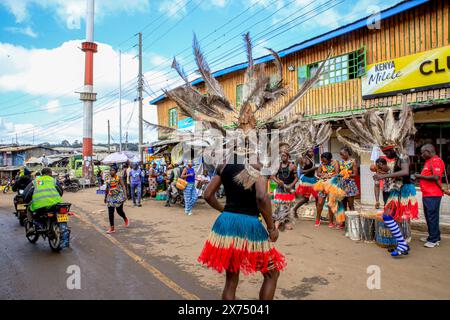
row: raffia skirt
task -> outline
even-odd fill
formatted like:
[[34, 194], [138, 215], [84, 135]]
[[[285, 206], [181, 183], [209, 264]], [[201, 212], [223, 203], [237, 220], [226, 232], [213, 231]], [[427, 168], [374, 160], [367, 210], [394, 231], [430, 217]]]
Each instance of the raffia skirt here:
[[274, 269], [281, 270], [285, 268], [286, 264], [284, 256], [279, 252], [269, 240], [268, 232], [259, 220], [257, 216], [227, 212], [223, 212], [217, 219], [198, 259], [198, 261], [210, 268], [214, 269], [220, 273], [225, 270], [234, 273], [241, 271], [245, 274], [257, 272], [265, 273]]

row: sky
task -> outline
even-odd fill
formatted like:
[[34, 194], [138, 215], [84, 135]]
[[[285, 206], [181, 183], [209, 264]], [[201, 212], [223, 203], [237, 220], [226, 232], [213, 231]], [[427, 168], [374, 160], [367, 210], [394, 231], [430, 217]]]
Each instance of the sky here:
[[[94, 142], [107, 142], [107, 120], [111, 123], [112, 142], [119, 142], [119, 52], [121, 52], [123, 142], [127, 131], [129, 142], [137, 141], [138, 125], [137, 80], [138, 69], [137, 50], [137, 32], [143, 32], [143, 67], [145, 79], [144, 106], [144, 119], [157, 124], [156, 108], [148, 102], [162, 93], [161, 89], [167, 89], [180, 84], [178, 76], [170, 67], [175, 56], [192, 79], [197, 78], [191, 49], [194, 32], [196, 34], [213, 71], [245, 61], [245, 51], [241, 35], [248, 31], [252, 35], [255, 56], [266, 55], [265, 47], [280, 50], [395, 5], [399, 0], [157, 0], [95, 0], [95, 26], [94, 37], [99, 46], [94, 58], [94, 88], [98, 99], [94, 104]], [[19, 144], [82, 140], [82, 122], [83, 106], [77, 93], [82, 89], [84, 74], [84, 53], [79, 49], [85, 37], [86, 0], [0, 0], [0, 144], [18, 140]], [[144, 141], [156, 140], [156, 133], [144, 129]]]

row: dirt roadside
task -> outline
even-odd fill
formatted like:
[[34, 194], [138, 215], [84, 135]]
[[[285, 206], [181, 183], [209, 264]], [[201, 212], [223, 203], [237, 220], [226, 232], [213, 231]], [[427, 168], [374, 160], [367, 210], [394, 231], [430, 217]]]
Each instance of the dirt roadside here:
[[[425, 249], [418, 239], [421, 234], [413, 233], [412, 252], [409, 256], [398, 259], [391, 258], [386, 251], [373, 244], [354, 242], [345, 237], [342, 231], [328, 229], [325, 224], [318, 228], [314, 228], [312, 222], [300, 220], [292, 231], [283, 232], [277, 244], [278, 249], [286, 256], [288, 267], [280, 276], [276, 299], [450, 299], [450, 277], [447, 272], [450, 261], [450, 240], [446, 235], [438, 249]], [[195, 277], [202, 286], [216, 291], [220, 295], [224, 276], [201, 266], [197, 259], [211, 226], [218, 214], [203, 202], [196, 205], [193, 216], [186, 216], [180, 205], [165, 209], [163, 201], [149, 200], [140, 208], [134, 208], [127, 202], [125, 209], [131, 221], [131, 227], [127, 229], [123, 228], [119, 216], [116, 224], [118, 231], [115, 236], [118, 240], [143, 257], [154, 255], [175, 263]], [[65, 200], [73, 203], [80, 208], [89, 219], [106, 230], [108, 225], [106, 209], [102, 201], [102, 196], [96, 195], [93, 189], [65, 195]], [[237, 297], [244, 299], [253, 299], [257, 297], [262, 276], [258, 274], [246, 277], [242, 275]], [[367, 268], [374, 265], [379, 266], [381, 273], [381, 289], [371, 290], [367, 288]]]

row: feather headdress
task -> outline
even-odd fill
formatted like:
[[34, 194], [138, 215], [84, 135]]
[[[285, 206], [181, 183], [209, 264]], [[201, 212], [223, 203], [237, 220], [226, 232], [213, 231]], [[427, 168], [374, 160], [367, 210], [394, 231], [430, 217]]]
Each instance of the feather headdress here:
[[416, 132], [412, 110], [407, 104], [405, 97], [403, 97], [402, 104], [402, 108], [396, 120], [393, 108], [388, 108], [382, 112], [377, 112], [377, 110], [369, 110], [364, 114], [362, 118], [358, 118], [354, 117], [349, 120], [344, 120], [349, 130], [352, 132], [353, 136], [343, 136], [340, 132], [342, 128], [339, 128], [336, 133], [338, 140], [358, 153], [369, 152], [374, 146], [378, 146], [382, 149], [390, 147], [394, 148], [401, 153], [405, 153], [405, 148], [410, 136], [414, 135]]
[[[183, 70], [175, 59], [172, 65], [184, 81], [184, 85], [173, 90], [165, 91], [167, 97], [175, 101], [183, 113], [204, 124], [209, 128], [216, 129], [225, 136], [223, 125], [228, 118], [234, 120], [236, 131], [240, 133], [240, 137], [243, 147], [234, 150], [247, 158], [260, 154], [258, 147], [252, 147], [256, 136], [266, 134], [270, 136], [271, 129], [282, 129], [290, 138], [289, 149], [300, 152], [305, 148], [303, 145], [313, 146], [324, 137], [329, 137], [330, 128], [326, 125], [317, 126], [312, 122], [293, 120], [285, 120], [291, 117], [295, 106], [319, 78], [325, 62], [321, 64], [316, 74], [305, 82], [297, 93], [273, 116], [261, 111], [279, 100], [288, 90], [284, 87], [281, 58], [275, 51], [268, 49], [273, 58], [274, 64], [276, 68], [275, 79], [265, 73], [265, 64], [255, 64], [252, 52], [253, 48], [250, 36], [247, 32], [244, 37], [248, 62], [243, 85], [242, 104], [239, 110], [228, 100], [221, 85], [213, 76], [210, 68], [201, 50], [196, 37], [194, 36], [193, 46], [196, 65], [205, 83], [206, 93], [200, 93], [189, 82]], [[265, 159], [259, 159], [258, 162], [263, 164], [262, 169], [260, 165], [252, 165], [247, 162], [244, 169], [235, 179], [246, 188], [250, 188], [256, 181], [268, 164], [278, 160], [278, 154], [271, 154]], [[282, 118], [285, 126], [280, 127], [279, 122]]]

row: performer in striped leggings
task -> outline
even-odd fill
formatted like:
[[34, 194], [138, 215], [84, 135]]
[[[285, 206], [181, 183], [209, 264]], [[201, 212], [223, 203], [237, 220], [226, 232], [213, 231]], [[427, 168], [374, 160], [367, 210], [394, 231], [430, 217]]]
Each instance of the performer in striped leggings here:
[[410, 249], [405, 240], [397, 223], [404, 219], [409, 220], [418, 218], [418, 205], [415, 188], [411, 181], [409, 167], [409, 158], [400, 156], [396, 151], [394, 146], [385, 146], [382, 150], [387, 158], [395, 160], [394, 164], [393, 173], [383, 174], [379, 173], [374, 176], [374, 180], [378, 181], [382, 179], [392, 179], [393, 183], [390, 186], [389, 196], [386, 202], [383, 217], [384, 222], [390, 230], [392, 234], [396, 239], [398, 244], [397, 248], [390, 253], [393, 256], [407, 255]]
[[393, 235], [397, 240], [398, 245], [395, 249], [391, 251], [391, 256], [396, 257], [408, 254], [410, 250], [403, 236], [397, 223], [402, 222], [409, 223], [409, 219], [417, 219], [418, 215], [418, 206], [415, 188], [411, 181], [409, 169], [409, 158], [406, 151], [406, 147], [410, 138], [415, 134], [414, 117], [412, 110], [408, 105], [405, 96], [403, 98], [401, 111], [396, 118], [393, 108], [388, 108], [383, 111], [375, 110], [367, 110], [361, 120], [354, 118], [350, 121], [346, 121], [346, 125], [357, 139], [348, 136], [344, 136], [339, 133], [340, 128], [337, 131], [337, 137], [339, 141], [347, 145], [354, 151], [361, 153], [366, 152], [371, 148], [375, 146], [379, 146], [388, 160], [387, 163], [394, 163], [394, 169], [387, 173], [380, 172], [374, 175], [374, 180], [377, 181], [387, 179], [389, 183], [389, 193], [384, 210], [383, 219], [385, 223]]

